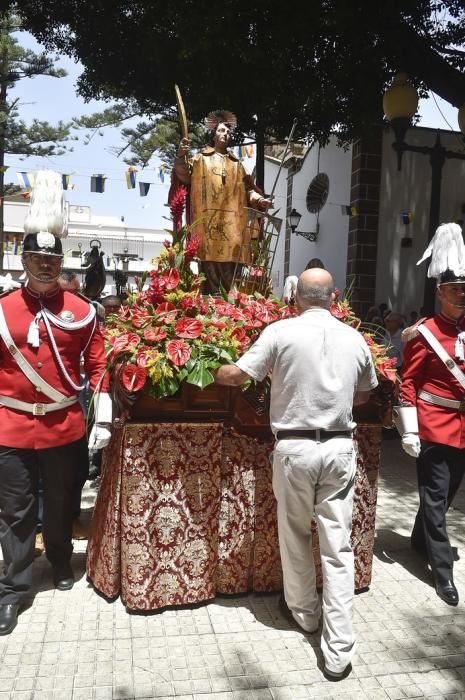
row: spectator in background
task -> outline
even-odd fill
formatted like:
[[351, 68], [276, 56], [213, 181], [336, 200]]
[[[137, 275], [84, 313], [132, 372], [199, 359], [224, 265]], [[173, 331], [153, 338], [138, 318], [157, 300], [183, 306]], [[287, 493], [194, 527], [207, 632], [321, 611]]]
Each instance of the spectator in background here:
[[381, 314], [379, 309], [378, 306], [374, 305], [369, 308], [366, 314], [365, 321], [369, 323], [374, 323], [373, 319], [376, 318], [381, 318], [382, 321], [382, 319]]
[[379, 310], [379, 315], [384, 319], [387, 314], [390, 310], [387, 304], [383, 302], [384, 303], [379, 304], [378, 308]]
[[389, 357], [396, 357], [396, 367], [398, 370], [402, 366], [403, 360], [403, 345], [401, 336], [403, 328], [403, 317], [399, 312], [391, 311], [385, 316], [385, 325], [387, 332], [386, 341]]
[[108, 295], [101, 300], [101, 305], [103, 306], [105, 313], [105, 317], [113, 313], [117, 313], [120, 308], [122, 304], [121, 298], [116, 295]]
[[317, 258], [312, 258], [307, 264], [305, 269], [307, 270], [315, 268], [325, 269], [325, 266], [321, 259]]

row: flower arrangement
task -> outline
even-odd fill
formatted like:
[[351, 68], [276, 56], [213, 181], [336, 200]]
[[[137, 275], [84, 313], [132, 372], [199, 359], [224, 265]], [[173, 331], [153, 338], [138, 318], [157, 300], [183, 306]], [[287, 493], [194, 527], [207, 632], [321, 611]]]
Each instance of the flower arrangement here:
[[252, 296], [232, 289], [225, 297], [203, 297], [200, 292], [203, 276], [192, 272], [191, 264], [198, 252], [198, 240], [188, 227], [179, 229], [173, 236], [173, 242], [165, 241], [165, 246], [156, 262], [156, 268], [138, 282], [138, 290], [128, 296], [127, 303], [114, 315], [109, 318], [105, 333], [108, 359], [111, 367], [123, 366], [120, 371], [121, 381], [126, 391], [133, 393], [144, 388], [145, 392], [158, 399], [174, 395], [183, 381], [203, 388], [214, 381], [213, 373], [220, 365], [235, 361], [255, 340], [266, 325], [293, 314], [293, 310], [275, 297], [266, 297], [256, 291]]
[[358, 330], [363, 336], [370, 350], [375, 368], [379, 378], [387, 380], [395, 384], [399, 382], [396, 370], [396, 359], [389, 356], [389, 347], [378, 341], [377, 329], [368, 324], [364, 325], [360, 319], [354, 313], [346, 296], [342, 299], [339, 290], [336, 290], [336, 298], [330, 308], [332, 315]]
[[[214, 381], [214, 372], [220, 365], [236, 361], [258, 337], [263, 328], [277, 320], [296, 315], [296, 310], [273, 296], [265, 296], [257, 292], [249, 294], [233, 289], [222, 297], [207, 297], [200, 295], [203, 275], [193, 272], [191, 264], [197, 256], [199, 242], [190, 227], [183, 227], [174, 233], [172, 242], [165, 241], [163, 250], [155, 262], [155, 269], [139, 280], [137, 290], [129, 295], [126, 303], [116, 314], [109, 317], [105, 331], [107, 355], [110, 368], [116, 370], [125, 391], [133, 395], [142, 390], [157, 399], [173, 396], [184, 381], [203, 389]], [[372, 353], [378, 373], [392, 381], [395, 374], [394, 361], [387, 357], [385, 347], [376, 342], [373, 334], [362, 331]], [[334, 316], [358, 329], [361, 322], [353, 313], [347, 300], [337, 299], [330, 309]]]

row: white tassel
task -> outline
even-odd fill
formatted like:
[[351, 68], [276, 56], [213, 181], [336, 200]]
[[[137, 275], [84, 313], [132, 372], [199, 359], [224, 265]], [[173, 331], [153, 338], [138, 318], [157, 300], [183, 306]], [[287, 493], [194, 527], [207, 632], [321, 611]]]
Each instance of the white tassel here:
[[39, 331], [38, 320], [36, 316], [31, 322], [29, 327], [27, 339], [27, 343], [34, 347], [39, 347], [40, 343]]

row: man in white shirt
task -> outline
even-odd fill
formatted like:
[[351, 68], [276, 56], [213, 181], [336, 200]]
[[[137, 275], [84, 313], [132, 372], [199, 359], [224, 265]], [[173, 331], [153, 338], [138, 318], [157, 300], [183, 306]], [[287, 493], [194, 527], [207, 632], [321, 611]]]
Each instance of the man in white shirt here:
[[323, 627], [321, 644], [325, 662], [325, 675], [333, 680], [340, 680], [350, 672], [355, 643], [352, 622], [352, 611], [354, 584], [353, 554], [350, 541], [356, 460], [352, 436], [355, 425], [352, 415], [352, 405], [366, 401], [371, 390], [378, 385], [370, 352], [361, 334], [332, 316], [328, 309], [334, 297], [332, 276], [326, 270], [315, 268], [303, 272], [298, 281], [296, 303], [300, 315], [268, 326], [254, 345], [234, 364], [221, 367], [215, 376], [219, 384], [239, 385], [250, 379], [261, 380], [271, 371], [270, 424], [276, 439], [273, 463], [273, 487], [278, 506], [278, 526], [284, 582], [284, 596], [293, 618], [304, 631], [311, 633], [317, 630], [321, 614], [321, 606], [316, 589], [311, 537], [311, 519], [315, 516], [318, 525], [323, 576]]

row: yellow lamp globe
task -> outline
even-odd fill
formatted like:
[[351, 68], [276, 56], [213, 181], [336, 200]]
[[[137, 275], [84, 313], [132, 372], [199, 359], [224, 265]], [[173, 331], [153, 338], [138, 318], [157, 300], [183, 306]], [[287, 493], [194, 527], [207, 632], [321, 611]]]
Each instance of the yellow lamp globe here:
[[407, 74], [403, 73], [398, 73], [394, 78], [391, 85], [384, 94], [383, 99], [383, 110], [386, 117], [390, 122], [396, 119], [411, 119], [416, 113], [418, 106], [418, 95], [416, 90], [409, 80]]

